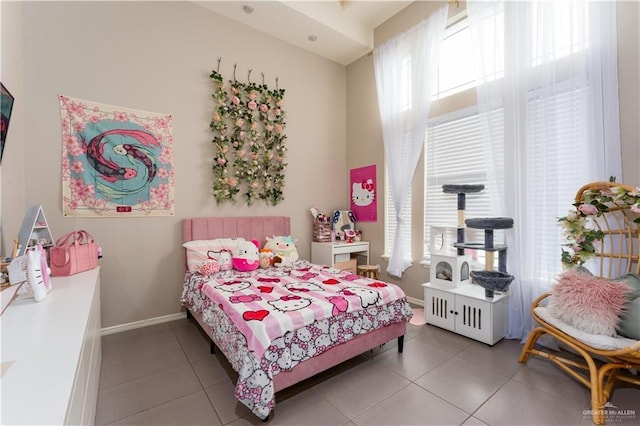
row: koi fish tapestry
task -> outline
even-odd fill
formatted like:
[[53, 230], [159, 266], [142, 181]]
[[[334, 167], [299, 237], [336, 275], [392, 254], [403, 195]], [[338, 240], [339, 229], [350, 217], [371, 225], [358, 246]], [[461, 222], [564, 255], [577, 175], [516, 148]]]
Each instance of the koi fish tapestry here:
[[174, 186], [172, 120], [171, 115], [140, 111], [82, 100], [60, 95], [63, 158], [62, 156], [63, 216], [97, 217], [169, 216], [174, 214]]

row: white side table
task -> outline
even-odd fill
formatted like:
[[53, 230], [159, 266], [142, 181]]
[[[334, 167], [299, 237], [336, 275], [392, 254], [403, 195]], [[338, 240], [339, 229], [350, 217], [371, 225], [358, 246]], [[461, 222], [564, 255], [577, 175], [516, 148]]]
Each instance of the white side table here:
[[333, 268], [347, 270], [354, 273], [357, 273], [356, 269], [358, 264], [369, 264], [369, 241], [362, 241], [350, 243], [339, 241], [335, 242], [312, 242], [311, 253], [311, 262], [315, 264], [326, 265]]

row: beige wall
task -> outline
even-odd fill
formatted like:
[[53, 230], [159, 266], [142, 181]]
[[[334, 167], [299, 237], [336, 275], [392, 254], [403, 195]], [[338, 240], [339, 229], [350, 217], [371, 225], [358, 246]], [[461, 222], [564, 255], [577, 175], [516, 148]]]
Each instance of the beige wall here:
[[[2, 26], [1, 79], [17, 98], [0, 175], [1, 239], [3, 256], [19, 228], [27, 206], [42, 203], [55, 237], [74, 229], [87, 228], [103, 246], [102, 273], [102, 323], [107, 327], [179, 312], [182, 260], [180, 219], [188, 216], [276, 214], [290, 215], [301, 256], [309, 258], [311, 233], [310, 206], [328, 211], [349, 206], [348, 170], [376, 163], [379, 183], [384, 179], [384, 158], [371, 55], [367, 55], [345, 68], [188, 3], [160, 2], [0, 2], [0, 6]], [[174, 115], [176, 202], [176, 217], [147, 219], [63, 219], [61, 213], [60, 161], [61, 157], [58, 94]], [[208, 125], [212, 107], [208, 72], [215, 67], [218, 56], [223, 58], [221, 71], [228, 79], [236, 62], [241, 77], [251, 68], [271, 81], [277, 76], [286, 93], [287, 129], [289, 149], [285, 201], [277, 207], [234, 205], [218, 206], [210, 194], [211, 176], [209, 158], [212, 154]], [[638, 2], [620, 2], [618, 9], [619, 29], [618, 50], [624, 183], [640, 184], [639, 95]], [[379, 27], [375, 32], [376, 45], [416, 24], [443, 2], [416, 2]], [[378, 221], [357, 224], [371, 245], [372, 261], [387, 267], [383, 258], [383, 186], [379, 186]], [[422, 300], [421, 283], [428, 280], [428, 270], [415, 263], [399, 281], [383, 273], [383, 278], [400, 284], [411, 298]], [[422, 176], [419, 172], [415, 178], [414, 193], [422, 193]], [[421, 224], [414, 224], [413, 235], [422, 236]], [[420, 253], [420, 238], [414, 239], [414, 253]], [[416, 217], [422, 216], [419, 204], [414, 211]]]
[[[11, 33], [2, 33], [3, 79], [19, 88], [17, 123], [23, 117], [24, 129], [12, 122], [9, 144], [2, 166], [2, 220], [4, 248], [18, 231], [25, 209], [32, 204], [42, 204], [55, 238], [73, 229], [87, 229], [103, 247], [102, 272], [102, 326], [108, 327], [179, 312], [182, 277], [181, 218], [192, 216], [290, 215], [292, 219], [292, 234], [297, 238], [301, 257], [310, 257], [311, 205], [327, 211], [348, 208], [348, 171], [346, 159], [346, 67], [280, 41], [187, 2], [27, 2], [8, 5], [2, 1], [2, 24], [10, 19]], [[61, 134], [58, 94], [136, 109], [173, 114], [176, 217], [150, 218], [61, 218]], [[234, 64], [238, 64], [237, 78], [244, 79], [250, 67], [254, 81], [263, 73], [271, 86], [278, 76], [280, 87], [286, 89], [288, 164], [284, 203], [272, 208], [257, 202], [252, 209], [241, 203], [218, 206], [211, 194], [212, 173], [209, 161], [213, 155], [209, 122], [213, 110], [212, 87], [208, 75], [222, 56], [221, 73], [231, 79]], [[22, 56], [22, 66], [4, 65]]]
[[[639, 104], [640, 94], [639, 75], [640, 54], [638, 24], [640, 15], [638, 2], [618, 2], [618, 51], [621, 137], [623, 160], [623, 175], [618, 181], [640, 186], [640, 109]], [[347, 108], [348, 168], [377, 164], [378, 182], [384, 182], [384, 161], [382, 136], [378, 111], [372, 55], [367, 55], [347, 66]], [[384, 272], [388, 264], [381, 256], [384, 250], [384, 226], [383, 213], [384, 185], [378, 184], [378, 222], [357, 224], [364, 230], [365, 238], [371, 241], [372, 261], [381, 265], [383, 279], [399, 284], [410, 298], [423, 300], [421, 284], [429, 280], [429, 270], [416, 261], [403, 275], [402, 279], [395, 279]], [[375, 42], [376, 46], [417, 24], [432, 12], [448, 2], [419, 1], [412, 4], [378, 27], [375, 32]], [[412, 223], [413, 243], [413, 253], [419, 257], [422, 252], [422, 204], [418, 202], [413, 205], [413, 218], [419, 218]], [[451, 98], [461, 108], [475, 102], [472, 90]], [[413, 194], [424, 194], [422, 170], [417, 170], [413, 182]], [[432, 114], [437, 115], [444, 106], [433, 105]], [[450, 12], [450, 17], [465, 7], [462, 1], [460, 7]], [[452, 105], [443, 105], [450, 109]]]
[[0, 254], [4, 256], [11, 255], [12, 241], [17, 235], [22, 219], [21, 215], [13, 214], [8, 211], [22, 210], [25, 204], [26, 192], [26, 183], [24, 177], [25, 162], [24, 129], [25, 124], [23, 81], [23, 50], [20, 40], [22, 40], [22, 5], [18, 2], [0, 2], [1, 53], [0, 66], [0, 80], [16, 99], [14, 105], [0, 170]]

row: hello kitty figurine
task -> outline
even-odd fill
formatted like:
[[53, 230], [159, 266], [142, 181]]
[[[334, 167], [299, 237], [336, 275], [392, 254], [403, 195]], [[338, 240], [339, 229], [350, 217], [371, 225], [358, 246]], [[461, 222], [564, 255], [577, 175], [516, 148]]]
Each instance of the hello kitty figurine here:
[[256, 239], [251, 241], [244, 241], [240, 242], [236, 250], [233, 252], [232, 263], [234, 269], [243, 272], [256, 270], [259, 266], [259, 243]]

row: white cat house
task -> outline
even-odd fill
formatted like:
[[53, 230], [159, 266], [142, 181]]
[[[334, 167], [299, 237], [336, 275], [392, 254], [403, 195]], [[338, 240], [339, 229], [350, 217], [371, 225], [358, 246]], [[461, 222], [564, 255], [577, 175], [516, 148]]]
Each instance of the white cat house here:
[[431, 283], [441, 287], [452, 288], [465, 284], [471, 284], [471, 279], [470, 273], [471, 271], [471, 256], [467, 255], [453, 255], [431, 254], [430, 281]]

